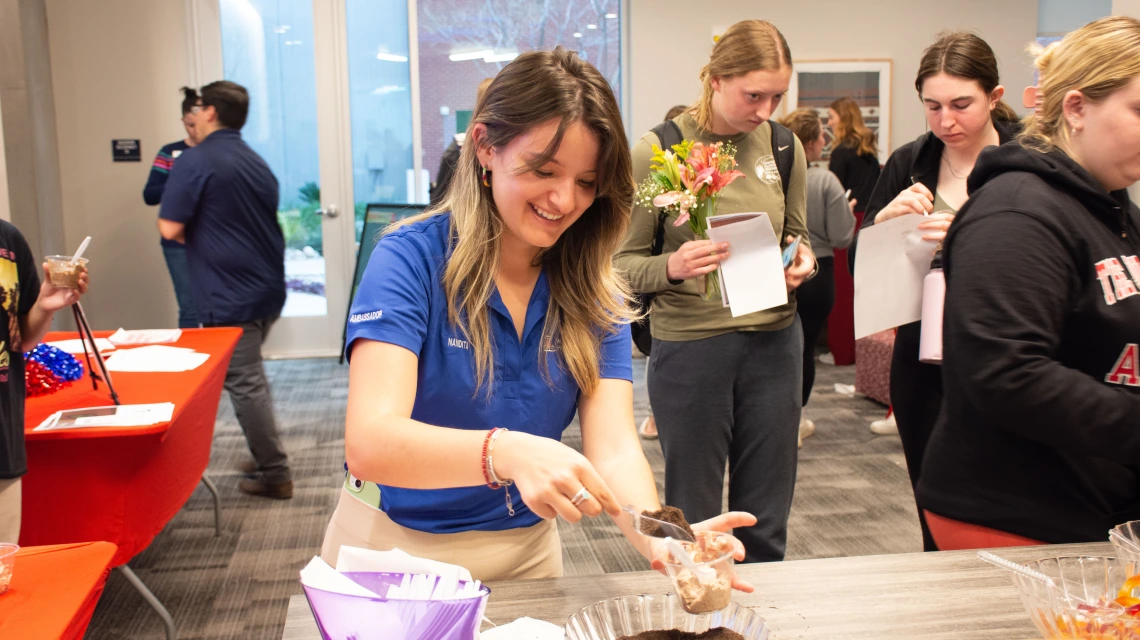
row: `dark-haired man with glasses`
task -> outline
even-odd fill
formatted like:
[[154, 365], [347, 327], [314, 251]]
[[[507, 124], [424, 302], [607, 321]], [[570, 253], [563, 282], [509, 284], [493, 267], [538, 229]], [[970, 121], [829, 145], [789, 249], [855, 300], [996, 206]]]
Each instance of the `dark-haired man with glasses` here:
[[159, 229], [162, 237], [186, 244], [195, 300], [205, 327], [230, 326], [244, 330], [228, 369], [225, 384], [254, 459], [238, 488], [247, 494], [276, 498], [292, 498], [293, 484], [287, 457], [278, 434], [269, 387], [259, 350], [285, 303], [284, 237], [277, 219], [279, 185], [267, 163], [243, 141], [240, 132], [248, 114], [249, 96], [244, 86], [221, 80], [200, 88], [201, 101], [190, 109], [199, 145], [185, 151], [171, 172], [159, 216]]

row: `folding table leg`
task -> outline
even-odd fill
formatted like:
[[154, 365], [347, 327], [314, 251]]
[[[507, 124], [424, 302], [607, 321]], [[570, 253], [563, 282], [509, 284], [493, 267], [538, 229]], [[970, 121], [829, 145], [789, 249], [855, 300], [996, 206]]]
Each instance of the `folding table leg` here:
[[220, 497], [217, 489], [213, 482], [207, 476], [203, 474], [201, 478], [202, 482], [213, 495], [214, 501], [216, 538], [222, 536], [221, 519], [221, 512]]
[[176, 640], [176, 634], [174, 622], [168, 611], [149, 589], [126, 564], [116, 567], [136, 589], [160, 617], [165, 626], [167, 640]]

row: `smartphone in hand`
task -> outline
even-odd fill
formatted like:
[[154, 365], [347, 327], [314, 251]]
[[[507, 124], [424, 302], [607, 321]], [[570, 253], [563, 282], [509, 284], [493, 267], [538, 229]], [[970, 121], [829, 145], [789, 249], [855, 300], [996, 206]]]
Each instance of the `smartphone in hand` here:
[[802, 241], [802, 236], [796, 236], [790, 244], [782, 252], [783, 266], [785, 269], [789, 267], [793, 264], [798, 253], [798, 248]]

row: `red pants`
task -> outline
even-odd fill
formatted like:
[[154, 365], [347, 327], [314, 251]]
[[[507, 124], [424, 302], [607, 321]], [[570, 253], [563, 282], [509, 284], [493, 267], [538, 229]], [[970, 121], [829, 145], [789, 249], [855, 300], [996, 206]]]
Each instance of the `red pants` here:
[[944, 551], [989, 548], [1045, 545], [1047, 543], [990, 528], [942, 517], [927, 510], [923, 510], [931, 534], [939, 550]]

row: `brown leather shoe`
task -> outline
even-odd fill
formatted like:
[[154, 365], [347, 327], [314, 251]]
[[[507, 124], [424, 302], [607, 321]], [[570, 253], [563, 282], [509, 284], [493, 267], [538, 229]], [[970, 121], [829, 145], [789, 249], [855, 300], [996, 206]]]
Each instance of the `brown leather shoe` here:
[[240, 480], [238, 487], [241, 492], [254, 496], [278, 499], [290, 499], [293, 494], [293, 481], [288, 481], [277, 483], [270, 483], [261, 477], [247, 477]]
[[237, 469], [245, 475], [251, 475], [257, 473], [257, 462], [251, 459], [242, 460], [237, 466]]

